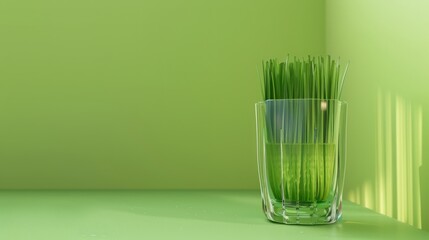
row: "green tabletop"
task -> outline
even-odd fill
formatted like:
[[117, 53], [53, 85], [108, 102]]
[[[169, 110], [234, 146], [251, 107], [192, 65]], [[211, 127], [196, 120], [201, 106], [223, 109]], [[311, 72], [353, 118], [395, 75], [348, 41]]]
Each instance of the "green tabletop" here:
[[343, 219], [336, 224], [319, 226], [292, 226], [268, 222], [262, 212], [259, 192], [255, 191], [119, 191], [0, 191], [0, 239], [20, 240], [25, 239], [33, 240], [68, 239], [116, 239], [121, 240], [140, 239], [429, 239], [429, 232], [422, 231], [349, 202], [344, 202]]

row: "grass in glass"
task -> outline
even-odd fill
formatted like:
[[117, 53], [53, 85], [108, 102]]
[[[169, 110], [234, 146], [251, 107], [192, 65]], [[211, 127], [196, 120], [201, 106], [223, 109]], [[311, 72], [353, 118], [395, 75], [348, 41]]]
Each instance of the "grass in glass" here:
[[282, 62], [273, 59], [263, 62], [263, 82], [262, 86], [264, 101], [256, 103], [258, 169], [264, 213], [270, 221], [290, 224], [321, 224], [334, 223], [341, 217], [342, 209], [342, 191], [344, 179], [345, 165], [347, 104], [339, 100], [347, 68], [340, 74], [340, 62], [329, 57], [324, 57], [301, 59], [296, 58]]

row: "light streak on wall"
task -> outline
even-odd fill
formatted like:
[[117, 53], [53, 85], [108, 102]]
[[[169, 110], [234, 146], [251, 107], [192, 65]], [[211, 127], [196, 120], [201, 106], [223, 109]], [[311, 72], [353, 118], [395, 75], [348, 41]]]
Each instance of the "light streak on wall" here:
[[395, 95], [388, 92], [383, 92], [379, 91], [377, 98], [377, 117], [376, 121], [377, 127], [376, 137], [377, 135], [375, 174], [375, 179], [371, 180], [365, 179], [361, 186], [349, 192], [348, 199], [353, 202], [374, 210], [380, 213], [397, 219], [402, 222], [407, 223], [421, 229], [422, 225], [421, 218], [421, 211], [420, 174], [419, 169], [422, 165], [422, 134], [423, 114], [421, 106], [416, 105], [400, 96]]

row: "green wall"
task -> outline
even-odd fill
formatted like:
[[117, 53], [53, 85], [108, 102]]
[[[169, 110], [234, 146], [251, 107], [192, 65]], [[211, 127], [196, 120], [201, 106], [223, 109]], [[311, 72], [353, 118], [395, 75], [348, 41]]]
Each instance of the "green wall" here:
[[349, 104], [349, 131], [347, 175], [344, 196], [348, 199], [417, 227], [429, 230], [429, 158], [429, 149], [425, 147], [429, 140], [429, 73], [428, 68], [429, 44], [429, 2], [421, 0], [400, 1], [396, 0], [326, 0], [326, 36], [327, 52], [350, 61], [350, 69], [343, 97]]
[[262, 59], [275, 56], [321, 54], [325, 51], [325, 22], [324, 0], [217, 1], [165, 1], [151, 0], [93, 1], [1, 0], [0, 8], [0, 189], [101, 189], [106, 188], [185, 189], [257, 189], [254, 104], [261, 99], [256, 67]]

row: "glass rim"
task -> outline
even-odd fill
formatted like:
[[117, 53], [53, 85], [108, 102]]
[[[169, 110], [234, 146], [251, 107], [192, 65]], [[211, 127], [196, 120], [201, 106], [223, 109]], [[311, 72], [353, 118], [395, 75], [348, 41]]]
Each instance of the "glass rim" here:
[[328, 99], [310, 98], [296, 98], [294, 99], [269, 99], [262, 101], [256, 102], [255, 105], [262, 105], [268, 102], [281, 101], [336, 101], [347, 106], [348, 104], [349, 103], [343, 100], [335, 99]]

